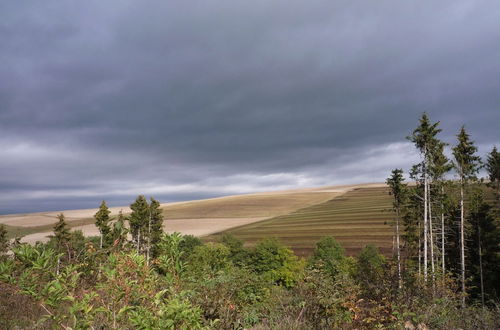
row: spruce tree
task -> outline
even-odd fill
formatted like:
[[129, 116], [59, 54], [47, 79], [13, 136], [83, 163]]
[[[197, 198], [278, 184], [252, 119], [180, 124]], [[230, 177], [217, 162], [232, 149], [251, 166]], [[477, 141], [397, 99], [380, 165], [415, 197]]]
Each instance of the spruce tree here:
[[144, 247], [145, 242], [147, 242], [148, 238], [148, 227], [150, 216], [150, 211], [149, 206], [146, 199], [142, 194], [130, 205], [132, 211], [129, 217], [130, 227], [132, 238], [136, 245], [137, 252], [141, 253]]
[[[447, 144], [437, 140], [437, 142], [432, 150], [432, 156], [429, 170], [431, 176], [433, 192], [431, 195], [435, 196], [435, 206], [440, 214], [441, 236], [441, 268], [443, 275], [446, 271], [445, 264], [445, 245], [446, 225], [445, 227], [446, 199], [445, 188], [446, 184], [445, 175], [452, 169], [452, 165], [444, 153], [444, 148]], [[436, 243], [437, 245], [437, 238]]]
[[396, 252], [397, 259], [398, 275], [398, 285], [400, 289], [402, 286], [401, 262], [400, 241], [400, 226], [402, 211], [406, 200], [407, 194], [407, 188], [405, 183], [404, 185], [404, 180], [403, 173], [402, 169], [394, 169], [391, 173], [391, 175], [386, 182], [390, 188], [390, 193], [393, 197], [393, 208], [396, 214], [395, 219]]
[[497, 212], [500, 213], [500, 154], [497, 149], [495, 145], [492, 150], [488, 155], [487, 160], [485, 165], [490, 182], [488, 184], [492, 189], [493, 187], [495, 195]]
[[469, 182], [477, 179], [476, 175], [480, 168], [480, 157], [476, 156], [477, 149], [474, 144], [469, 135], [465, 130], [463, 125], [457, 137], [458, 139], [458, 144], [453, 149], [454, 162], [453, 164], [459, 176], [460, 190], [460, 250], [461, 278], [462, 300], [462, 307], [465, 307], [465, 297], [466, 293], [465, 276], [466, 271], [465, 256], [465, 212], [464, 208], [465, 192]]
[[96, 225], [100, 232], [100, 248], [102, 249], [104, 245], [109, 245], [109, 239], [110, 229], [109, 225], [110, 217], [110, 211], [104, 200], [103, 200], [100, 205], [99, 209], [94, 216]]
[[159, 244], [161, 240], [161, 237], [163, 233], [163, 214], [160, 208], [160, 203], [155, 199], [151, 196], [150, 211], [150, 218], [148, 232], [149, 230], [149, 248], [150, 252], [148, 258], [150, 257], [154, 258], [158, 257], [159, 251]]
[[[60, 213], [57, 217], [58, 221], [55, 225], [53, 230], [54, 234], [51, 238], [54, 240], [56, 249], [59, 253], [65, 253], [68, 259], [70, 258], [69, 243], [70, 243], [71, 235], [68, 228], [66, 223], [64, 214]], [[57, 269], [56, 271], [58, 275], [59, 273], [61, 259], [59, 255], [57, 262]]]
[[6, 230], [4, 225], [2, 224], [0, 224], [0, 257], [5, 254], [7, 253], [9, 246], [9, 241], [7, 237], [7, 230]]
[[432, 123], [426, 113], [423, 113], [419, 125], [408, 138], [411, 142], [412, 141], [420, 152], [421, 158], [421, 163], [416, 167], [414, 169], [419, 171], [421, 176], [421, 184], [423, 184], [423, 194], [422, 198], [424, 206], [423, 219], [424, 261], [424, 280], [427, 281], [428, 271], [429, 250], [431, 250], [431, 263], [433, 266], [433, 258], [432, 247], [433, 243], [432, 232], [432, 223], [429, 223], [432, 219], [430, 212], [431, 199], [430, 198], [430, 169], [432, 165], [433, 152], [440, 141], [436, 139], [436, 135], [442, 130], [437, 128], [440, 122]]

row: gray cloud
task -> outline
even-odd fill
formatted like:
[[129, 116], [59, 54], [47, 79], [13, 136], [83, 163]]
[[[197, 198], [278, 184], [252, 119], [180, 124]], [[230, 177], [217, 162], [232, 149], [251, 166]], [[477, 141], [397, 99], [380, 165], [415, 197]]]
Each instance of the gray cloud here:
[[442, 122], [443, 138], [451, 143], [460, 126], [465, 123], [484, 154], [494, 144], [499, 144], [500, 102], [500, 5], [493, 1], [392, 2], [322, 1], [231, 1], [175, 3], [152, 1], [89, 1], [76, 3], [26, 1], [0, 3], [0, 62], [0, 213], [54, 208], [88, 207], [105, 197], [114, 203], [126, 203], [137, 193], [151, 193], [168, 200], [203, 197], [300, 186], [383, 180], [392, 167], [408, 167], [416, 156], [403, 138], [412, 131], [422, 110]]

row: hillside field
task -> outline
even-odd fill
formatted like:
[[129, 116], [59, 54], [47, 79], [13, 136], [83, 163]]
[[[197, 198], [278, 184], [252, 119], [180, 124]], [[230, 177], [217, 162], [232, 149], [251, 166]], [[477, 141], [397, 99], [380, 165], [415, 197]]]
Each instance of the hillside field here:
[[[299, 255], [309, 255], [319, 239], [325, 236], [333, 236], [338, 240], [350, 255], [355, 254], [367, 244], [372, 244], [380, 248], [381, 252], [387, 255], [392, 251], [393, 226], [389, 225], [393, 222], [393, 214], [391, 210], [391, 198], [386, 187], [374, 187], [372, 188], [358, 188], [323, 203], [303, 208], [291, 213], [255, 223], [228, 230], [223, 233], [229, 233], [244, 241], [246, 245], [250, 246], [260, 239], [267, 237], [274, 237], [293, 249]], [[219, 240], [223, 232], [203, 238], [207, 241], [214, 241]]]

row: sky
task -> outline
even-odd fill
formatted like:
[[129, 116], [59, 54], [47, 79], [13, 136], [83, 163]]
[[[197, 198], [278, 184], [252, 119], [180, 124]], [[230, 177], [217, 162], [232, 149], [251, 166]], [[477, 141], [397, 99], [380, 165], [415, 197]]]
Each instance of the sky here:
[[464, 124], [483, 156], [500, 142], [500, 1], [424, 1], [282, 0], [155, 1], [151, 0], [9, 1], [0, 2], [0, 214], [96, 207], [103, 198], [111, 205], [129, 205], [139, 193], [155, 197], [162, 202], [195, 199], [252, 192], [340, 184], [384, 181], [394, 167], [408, 170], [420, 157], [406, 138], [416, 126], [424, 110], [443, 130], [439, 137], [453, 145], [460, 126]]

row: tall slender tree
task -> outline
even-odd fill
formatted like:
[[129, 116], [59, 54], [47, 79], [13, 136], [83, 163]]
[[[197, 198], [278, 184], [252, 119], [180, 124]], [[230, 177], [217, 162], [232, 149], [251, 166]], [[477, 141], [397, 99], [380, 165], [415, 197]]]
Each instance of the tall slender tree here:
[[161, 237], [163, 233], [163, 214], [160, 208], [160, 203], [155, 199], [151, 196], [150, 210], [149, 233], [149, 245], [150, 255], [148, 254], [148, 260], [149, 256], [154, 258], [158, 257], [159, 249], [159, 244], [161, 240]]
[[480, 168], [480, 157], [476, 155], [477, 149], [474, 144], [469, 135], [466, 131], [464, 126], [462, 126], [458, 135], [457, 134], [458, 142], [457, 144], [453, 149], [454, 162], [453, 163], [459, 177], [460, 191], [460, 250], [461, 278], [462, 300], [462, 307], [465, 307], [466, 290], [465, 275], [466, 271], [465, 256], [465, 215], [464, 204], [466, 189], [470, 181], [477, 179], [476, 175]]
[[[69, 260], [70, 256], [69, 245], [71, 237], [65, 218], [64, 214], [60, 213], [57, 217], [59, 221], [55, 225], [53, 230], [54, 234], [51, 238], [53, 239], [55, 244], [56, 250], [60, 253], [65, 253]], [[57, 270], [55, 271], [59, 274], [61, 259], [60, 255], [58, 255], [57, 266]]]
[[99, 209], [94, 216], [95, 220], [95, 223], [98, 228], [100, 232], [100, 248], [102, 249], [104, 245], [108, 246], [109, 240], [109, 235], [111, 230], [109, 225], [110, 217], [110, 211], [104, 200], [103, 200], [100, 205]]
[[401, 260], [400, 243], [400, 226], [402, 210], [404, 206], [407, 194], [407, 188], [405, 183], [404, 185], [404, 180], [403, 173], [402, 169], [394, 169], [391, 173], [391, 175], [386, 181], [390, 188], [390, 193], [393, 197], [393, 208], [395, 212], [395, 226], [396, 248], [396, 252], [398, 272], [398, 287], [402, 288]]
[[132, 238], [136, 245], [137, 252], [141, 253], [144, 248], [144, 245], [148, 238], [148, 227], [150, 216], [150, 211], [149, 206], [146, 199], [142, 194], [130, 205], [132, 211], [129, 217], [130, 227]]
[[[445, 176], [452, 168], [452, 165], [444, 153], [444, 149], [447, 144], [440, 141], [437, 141], [432, 150], [432, 155], [430, 167], [430, 172], [434, 194], [436, 203], [436, 208], [440, 214], [441, 236], [441, 259], [442, 273], [444, 274], [446, 270], [445, 265], [445, 235], [446, 231], [445, 226], [445, 197], [446, 199], [445, 190], [446, 183]], [[430, 222], [432, 225], [432, 218]], [[436, 243], [437, 245], [437, 238]]]
[[423, 188], [423, 194], [422, 198], [424, 206], [423, 219], [423, 233], [424, 247], [423, 245], [424, 255], [423, 267], [424, 275], [424, 280], [427, 281], [428, 273], [429, 250], [430, 248], [429, 239], [432, 240], [429, 221], [429, 207], [430, 203], [429, 192], [429, 177], [433, 151], [438, 143], [436, 136], [442, 130], [438, 128], [439, 122], [432, 123], [426, 113], [423, 114], [419, 121], [419, 125], [408, 138], [411, 142], [412, 141], [420, 152], [421, 158], [421, 162], [418, 168], [421, 172]]

